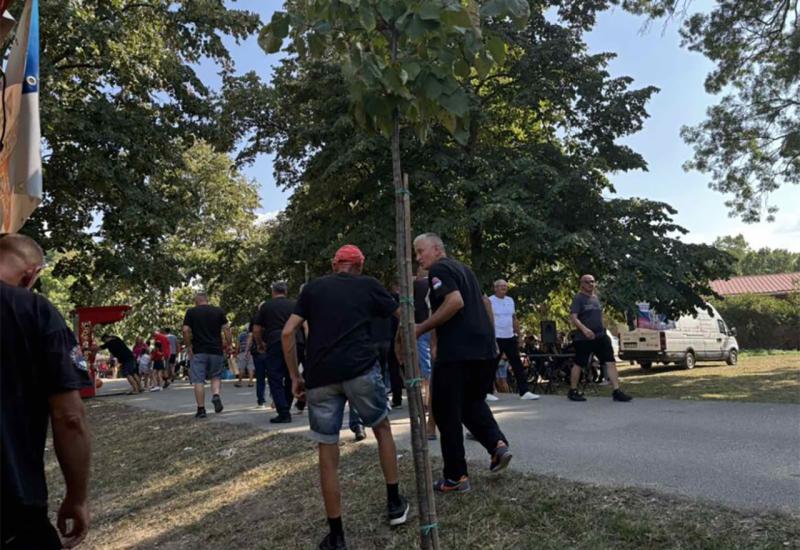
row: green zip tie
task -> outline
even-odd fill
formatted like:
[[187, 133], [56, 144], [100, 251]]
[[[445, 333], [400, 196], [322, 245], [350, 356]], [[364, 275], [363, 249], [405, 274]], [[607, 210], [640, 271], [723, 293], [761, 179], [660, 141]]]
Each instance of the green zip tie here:
[[405, 381], [406, 385], [410, 388], [415, 386], [422, 382], [424, 378], [418, 377], [416, 378], [412, 378]]
[[399, 303], [402, 304], [407, 304], [413, 306], [414, 302], [413, 298], [404, 296], [403, 297], [399, 297]]
[[406, 195], [411, 196], [411, 194], [410, 190], [400, 188], [402, 189], [396, 189], [395, 192], [396, 195]]
[[438, 523], [431, 523], [433, 524], [424, 525], [420, 526], [420, 529], [425, 536], [429, 535], [432, 530], [434, 529], [438, 529]]

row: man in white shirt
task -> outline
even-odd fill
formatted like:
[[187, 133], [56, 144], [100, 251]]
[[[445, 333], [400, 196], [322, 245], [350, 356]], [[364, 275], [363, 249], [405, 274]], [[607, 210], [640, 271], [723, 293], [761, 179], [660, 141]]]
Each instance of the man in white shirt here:
[[493, 307], [495, 335], [499, 351], [498, 360], [505, 354], [513, 370], [514, 376], [517, 382], [517, 389], [522, 400], [538, 400], [540, 396], [529, 391], [525, 372], [520, 358], [518, 341], [519, 325], [515, 313], [515, 306], [513, 298], [507, 296], [508, 288], [508, 282], [501, 279], [494, 282], [494, 295], [489, 298]]

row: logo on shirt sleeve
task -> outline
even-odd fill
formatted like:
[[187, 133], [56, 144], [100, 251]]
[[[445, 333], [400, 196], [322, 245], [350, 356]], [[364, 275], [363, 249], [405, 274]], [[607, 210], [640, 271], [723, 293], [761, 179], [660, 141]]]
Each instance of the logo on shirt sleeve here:
[[442, 286], [442, 282], [439, 278], [434, 276], [431, 280], [432, 287], [434, 290], [438, 290]]
[[80, 347], [76, 345], [72, 349], [70, 355], [72, 363], [76, 368], [83, 371], [88, 372], [88, 364], [82, 352]]

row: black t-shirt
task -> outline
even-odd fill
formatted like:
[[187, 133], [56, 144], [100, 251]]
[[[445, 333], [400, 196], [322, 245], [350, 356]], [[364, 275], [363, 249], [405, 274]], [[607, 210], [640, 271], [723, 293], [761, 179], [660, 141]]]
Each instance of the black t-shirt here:
[[392, 323], [389, 318], [377, 317], [371, 320], [370, 325], [370, 332], [373, 342], [377, 344], [382, 344], [392, 341]]
[[[580, 292], [575, 295], [569, 312], [577, 315], [579, 321], [597, 336], [601, 336], [605, 334], [605, 328], [603, 324], [602, 306], [596, 295], [589, 296]], [[586, 340], [585, 335], [579, 330], [575, 330], [574, 340]]]
[[430, 308], [428, 302], [429, 283], [427, 279], [415, 279], [413, 285], [414, 308], [415, 314], [415, 323], [419, 324], [426, 320], [430, 315]]
[[223, 310], [216, 306], [205, 304], [188, 309], [185, 315], [183, 324], [191, 329], [192, 335], [191, 341], [193, 354], [200, 353], [218, 355], [223, 355], [223, 348], [221, 332], [224, 325], [229, 323]]
[[340, 273], [318, 278], [307, 284], [300, 295], [294, 312], [308, 321], [309, 329], [303, 375], [308, 389], [352, 379], [373, 366], [377, 360], [377, 353], [373, 345], [370, 329], [370, 321], [376, 317], [388, 317], [398, 308], [397, 303], [383, 286], [374, 278]]
[[432, 265], [429, 271], [430, 303], [434, 312], [441, 306], [446, 295], [454, 291], [460, 291], [465, 306], [445, 323], [436, 328], [437, 340], [437, 360], [442, 362], [493, 359], [495, 355], [495, 343], [493, 326], [485, 307], [477, 278], [466, 265], [445, 256]]
[[43, 508], [47, 506], [47, 490], [44, 469], [44, 451], [49, 418], [48, 398], [56, 393], [90, 386], [91, 382], [74, 335], [53, 305], [45, 298], [26, 289], [13, 287], [0, 282], [0, 339], [2, 414], [0, 421], [2, 428], [2, 512], [4, 521], [22, 506]]
[[[279, 344], [281, 340], [281, 333], [283, 328], [290, 316], [295, 311], [296, 301], [286, 297], [278, 297], [267, 301], [261, 306], [254, 319], [253, 324], [262, 326], [262, 339], [268, 347]], [[296, 339], [302, 343], [301, 337], [302, 329], [297, 331]]]
[[113, 336], [101, 346], [100, 349], [107, 349], [110, 353], [113, 356], [122, 364], [133, 362], [135, 362], [135, 358], [133, 353], [129, 347], [117, 336]]

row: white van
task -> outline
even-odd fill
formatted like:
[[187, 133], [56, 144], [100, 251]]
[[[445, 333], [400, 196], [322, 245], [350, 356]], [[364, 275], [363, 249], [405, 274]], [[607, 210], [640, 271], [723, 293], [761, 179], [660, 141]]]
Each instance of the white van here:
[[650, 310], [648, 304], [640, 302], [638, 316], [635, 329], [631, 330], [628, 326], [622, 325], [619, 332], [620, 360], [636, 362], [644, 369], [648, 369], [655, 363], [667, 364], [672, 363], [691, 369], [699, 362], [725, 360], [730, 366], [737, 363], [739, 350], [734, 328], [729, 328], [713, 306], [708, 305], [711, 313], [703, 308], [698, 308], [694, 315], [681, 316], [677, 321], [670, 321]]

